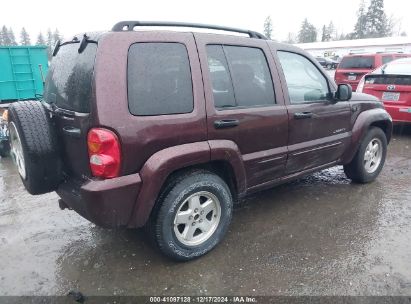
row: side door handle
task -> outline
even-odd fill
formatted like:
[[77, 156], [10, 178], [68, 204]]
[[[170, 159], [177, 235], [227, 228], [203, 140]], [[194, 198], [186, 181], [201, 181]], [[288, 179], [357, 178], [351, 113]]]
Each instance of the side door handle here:
[[312, 112], [296, 112], [298, 113], [294, 113], [294, 118], [297, 119], [301, 119], [312, 118], [313, 114]]
[[224, 120], [220, 120], [214, 121], [214, 127], [217, 129], [226, 128], [230, 128], [238, 126], [240, 122], [236, 119], [222, 119]]

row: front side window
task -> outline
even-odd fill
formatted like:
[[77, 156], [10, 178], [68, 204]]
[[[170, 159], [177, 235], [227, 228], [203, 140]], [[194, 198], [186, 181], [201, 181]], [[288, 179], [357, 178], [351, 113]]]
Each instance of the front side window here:
[[327, 96], [329, 92], [328, 84], [326, 79], [312, 62], [303, 56], [295, 53], [280, 51], [279, 50], [278, 55], [284, 74], [287, 84], [291, 104], [310, 102], [323, 101], [327, 100]]
[[222, 45], [207, 45], [208, 65], [211, 78], [215, 107], [219, 109], [233, 107], [247, 107], [271, 105], [275, 104], [275, 98], [272, 79], [265, 56], [261, 49], [249, 47], [232, 46]]
[[132, 114], [142, 116], [189, 113], [193, 111], [193, 94], [191, 73], [187, 51], [185, 45], [178, 43], [136, 43], [131, 46], [129, 50], [128, 61], [128, 91], [129, 109]]

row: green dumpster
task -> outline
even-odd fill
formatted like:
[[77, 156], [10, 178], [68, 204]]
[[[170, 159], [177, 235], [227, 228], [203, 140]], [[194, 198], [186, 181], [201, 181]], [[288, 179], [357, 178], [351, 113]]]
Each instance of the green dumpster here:
[[8, 102], [18, 100], [34, 99], [43, 93], [43, 78], [47, 73], [48, 69], [47, 46], [0, 46], [0, 103]]

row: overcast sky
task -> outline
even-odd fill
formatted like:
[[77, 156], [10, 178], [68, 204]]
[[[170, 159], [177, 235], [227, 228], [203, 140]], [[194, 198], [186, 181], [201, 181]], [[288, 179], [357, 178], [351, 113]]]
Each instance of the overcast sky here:
[[[306, 1], [290, 0], [281, 1], [269, 0], [234, 1], [212, 0], [203, 1], [185, 0], [155, 0], [137, 1], [121, 0], [117, 1], [57, 0], [29, 0], [25, 1], [11, 0], [4, 0], [1, 5], [0, 16], [0, 26], [5, 25], [14, 29], [15, 34], [18, 39], [20, 31], [23, 26], [28, 30], [33, 41], [35, 41], [39, 31], [46, 32], [48, 28], [57, 29], [67, 38], [81, 32], [99, 30], [109, 30], [117, 21], [126, 20], [149, 20], [182, 21], [214, 24], [251, 29], [262, 32], [265, 18], [270, 15], [273, 21], [273, 38], [279, 40], [285, 40], [289, 31], [297, 34], [302, 21], [305, 17], [319, 29], [332, 20], [338, 32], [348, 33], [353, 29], [360, 0], [310, 0]], [[411, 37], [411, 20], [410, 16], [411, 0], [385, 0], [385, 9], [388, 16], [394, 16], [398, 23], [396, 30], [398, 33], [398, 26]]]

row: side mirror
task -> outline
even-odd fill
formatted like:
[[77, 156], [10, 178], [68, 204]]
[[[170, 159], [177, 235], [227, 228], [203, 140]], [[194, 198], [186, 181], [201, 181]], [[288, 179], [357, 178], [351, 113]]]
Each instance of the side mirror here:
[[351, 85], [347, 84], [340, 84], [339, 83], [338, 88], [335, 94], [335, 98], [339, 101], [347, 101], [351, 99], [352, 95], [352, 89]]

